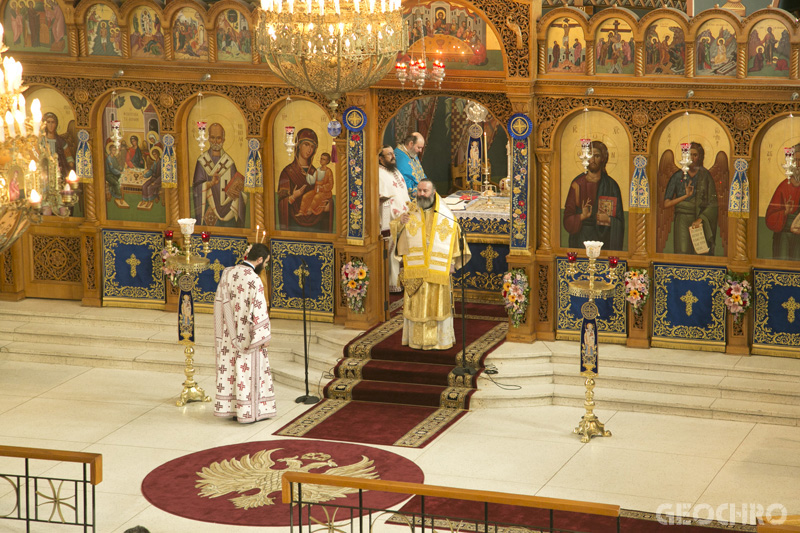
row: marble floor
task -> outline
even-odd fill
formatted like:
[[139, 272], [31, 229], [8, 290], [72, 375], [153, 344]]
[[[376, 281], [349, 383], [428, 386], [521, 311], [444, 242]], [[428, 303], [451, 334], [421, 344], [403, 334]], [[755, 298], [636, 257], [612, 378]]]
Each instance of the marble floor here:
[[[550, 406], [483, 409], [471, 412], [424, 449], [384, 448], [411, 459], [421, 467], [429, 484], [616, 504], [625, 509], [671, 513], [683, 507], [684, 515], [708, 517], [710, 508], [731, 504], [738, 511], [752, 507], [800, 515], [800, 427], [604, 410], [599, 397], [597, 415], [614, 434], [583, 445], [572, 431], [584, 411], [576, 407]], [[139, 485], [148, 472], [166, 461], [202, 449], [239, 442], [276, 439], [271, 434], [306, 408], [293, 402], [302, 392], [276, 383], [279, 418], [248, 425], [213, 417], [211, 404], [192, 403], [182, 408], [174, 404], [183, 376], [162, 372], [9, 361], [0, 359], [0, 445], [94, 452], [103, 454], [103, 482], [97, 486], [98, 533], [118, 533], [139, 524], [153, 532], [238, 532], [255, 528], [223, 526], [179, 518], [153, 507], [142, 497]], [[67, 465], [35, 462], [33, 472], [58, 475]], [[19, 460], [0, 458], [0, 473], [19, 471]], [[24, 526], [0, 520], [0, 532], [24, 531]], [[0, 489], [0, 514], [7, 514], [8, 488]], [[76, 529], [34, 525], [33, 532], [72, 531]], [[205, 390], [213, 390], [213, 376], [197, 376]], [[289, 528], [258, 528], [268, 532], [285, 531]], [[403, 531], [398, 527], [382, 526], [381, 531]], [[753, 516], [746, 512], [743, 521], [752, 521]]]

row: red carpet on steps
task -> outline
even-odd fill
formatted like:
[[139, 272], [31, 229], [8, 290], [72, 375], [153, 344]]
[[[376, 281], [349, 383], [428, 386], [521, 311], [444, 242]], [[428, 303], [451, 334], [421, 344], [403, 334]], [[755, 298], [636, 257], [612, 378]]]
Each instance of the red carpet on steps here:
[[456, 344], [448, 350], [415, 350], [402, 345], [402, 312], [358, 337], [344, 348], [344, 357], [333, 370], [336, 378], [324, 386], [323, 393], [325, 400], [277, 431], [275, 435], [340, 440], [363, 443], [418, 447], [424, 446], [464, 414], [474, 393], [487, 356], [504, 341], [508, 326], [506, 314], [502, 306], [467, 303], [466, 358], [469, 366], [478, 370], [474, 376], [459, 377], [452, 372], [462, 359], [462, 319], [457, 313], [454, 319]]

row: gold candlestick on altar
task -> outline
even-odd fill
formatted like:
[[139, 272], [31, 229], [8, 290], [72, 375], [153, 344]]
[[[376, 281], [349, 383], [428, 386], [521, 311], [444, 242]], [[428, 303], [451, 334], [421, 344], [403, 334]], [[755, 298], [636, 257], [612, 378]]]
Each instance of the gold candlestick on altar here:
[[182, 391], [176, 405], [182, 406], [189, 402], [198, 401], [208, 402], [212, 400], [195, 381], [193, 377], [195, 372], [193, 363], [194, 351], [194, 305], [192, 300], [191, 293], [196, 284], [198, 274], [208, 268], [209, 262], [207, 256], [210, 251], [209, 243], [210, 235], [205, 231], [201, 233], [202, 247], [201, 252], [193, 252], [191, 239], [196, 219], [178, 219], [185, 247], [180, 251], [174, 248], [171, 241], [172, 231], [164, 232], [167, 240], [167, 248], [175, 251], [166, 259], [166, 267], [175, 271], [178, 275], [177, 284], [181, 292], [188, 298], [187, 302], [181, 301], [179, 305], [179, 343], [184, 345], [185, 364], [184, 373], [186, 378], [184, 382]]
[[571, 296], [588, 298], [587, 302], [582, 305], [581, 310], [583, 321], [581, 332], [581, 375], [585, 377], [586, 390], [584, 403], [585, 413], [573, 433], [581, 435], [581, 442], [586, 443], [594, 436], [610, 437], [612, 432], [605, 430], [603, 423], [599, 421], [593, 411], [595, 406], [594, 397], [595, 378], [598, 367], [597, 333], [594, 321], [599, 314], [595, 299], [600, 298], [606, 299], [614, 294], [617, 278], [617, 257], [609, 257], [609, 265], [607, 271], [601, 270], [596, 261], [603, 243], [596, 241], [585, 241], [589, 264], [587, 278], [576, 280], [577, 271], [576, 266], [577, 252], [568, 252], [567, 274], [573, 278], [568, 284], [568, 291]]

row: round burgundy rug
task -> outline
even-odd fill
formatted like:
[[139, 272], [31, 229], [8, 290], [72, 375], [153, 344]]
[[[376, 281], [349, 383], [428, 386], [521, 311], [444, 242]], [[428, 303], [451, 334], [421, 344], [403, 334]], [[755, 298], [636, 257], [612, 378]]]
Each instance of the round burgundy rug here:
[[[290, 506], [281, 502], [281, 480], [283, 472], [294, 471], [417, 483], [423, 483], [424, 475], [420, 468], [408, 459], [394, 453], [363, 445], [312, 440], [276, 440], [244, 443], [214, 448], [184, 456], [165, 463], [148, 474], [142, 484], [142, 494], [154, 506], [172, 514], [199, 521], [244, 526], [285, 526], [290, 524]], [[342, 488], [304, 485], [303, 500], [312, 497], [316, 501], [330, 505], [358, 506], [358, 491], [342, 494]], [[363, 493], [363, 505], [367, 508], [387, 509], [407, 499], [408, 495], [369, 491]], [[311, 516], [327, 523], [325, 509], [315, 506]], [[350, 516], [349, 510], [340, 509], [336, 517]]]

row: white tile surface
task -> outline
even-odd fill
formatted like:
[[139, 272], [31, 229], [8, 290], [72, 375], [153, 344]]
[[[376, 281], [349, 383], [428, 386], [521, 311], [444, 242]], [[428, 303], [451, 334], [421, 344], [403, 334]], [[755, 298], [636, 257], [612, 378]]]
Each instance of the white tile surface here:
[[[417, 462], [429, 484], [617, 504], [626, 509], [656, 512], [662, 504], [719, 505], [725, 503], [781, 504], [792, 514], [800, 514], [800, 428], [745, 421], [726, 421], [604, 409], [603, 402], [609, 398], [600, 381], [596, 390], [600, 418], [613, 433], [612, 438], [596, 438], [584, 445], [573, 432], [585, 409], [565, 406], [507, 407], [472, 411], [424, 449], [380, 447]], [[303, 392], [276, 382], [279, 417], [247, 426], [213, 416], [211, 403], [192, 403], [179, 409], [174, 404], [184, 379], [181, 370], [166, 366], [182, 359], [182, 348], [173, 343], [175, 316], [158, 311], [112, 308], [83, 308], [76, 302], [57, 302], [61, 323], [53, 332], [74, 328], [62, 314], [117, 320], [131, 338], [162, 340], [145, 349], [118, 347], [109, 331], [86, 354], [95, 357], [104, 351], [112, 364], [129, 366], [117, 369], [2, 360], [4, 340], [0, 340], [0, 446], [22, 446], [103, 453], [105, 479], [98, 487], [98, 533], [121, 533], [135, 525], [147, 526], [151, 532], [251, 532], [253, 528], [221, 526], [174, 517], [150, 505], [141, 495], [140, 482], [152, 469], [174, 458], [203, 449], [240, 442], [285, 439], [271, 434], [306, 409], [293, 400]], [[606, 356], [617, 361], [636, 361], [642, 365], [684, 364], [686, 373], [701, 359], [714, 367], [700, 368], [701, 378], [687, 373], [687, 381], [712, 382], [730, 370], [744, 371], [753, 368], [782, 377], [784, 382], [800, 370], [799, 362], [776, 358], [752, 358], [663, 349], [640, 351], [604, 344]], [[575, 343], [559, 341], [503, 345], [496, 355], [500, 359], [575, 355]], [[213, 355], [207, 338], [198, 349], [207, 372], [194, 376], [209, 395], [214, 391]], [[359, 333], [328, 324], [313, 324], [313, 334], [342, 344]], [[54, 315], [53, 301], [29, 299], [14, 304], [21, 314]], [[273, 330], [286, 333], [289, 342], [302, 336], [302, 323], [275, 319]], [[67, 470], [69, 465], [34, 461], [31, 472], [55, 474]], [[0, 473], [20, 469], [16, 459], [0, 457]], [[0, 520], [0, 533], [24, 531], [16, 526]], [[80, 345], [60, 346], [61, 353], [80, 355]], [[197, 316], [205, 331], [211, 327], [211, 315]], [[760, 409], [745, 400], [725, 400], [731, 407], [741, 404]], [[258, 528], [267, 533], [285, 533], [288, 528]], [[635, 397], [635, 391], [615, 392], [622, 399]], [[791, 392], [796, 386], [782, 382], [775, 387]], [[150, 364], [158, 370], [136, 368], [137, 362]], [[778, 406], [777, 410], [795, 411], [798, 406]], [[399, 531], [395, 525], [375, 531]], [[739, 383], [739, 374], [728, 383]]]

